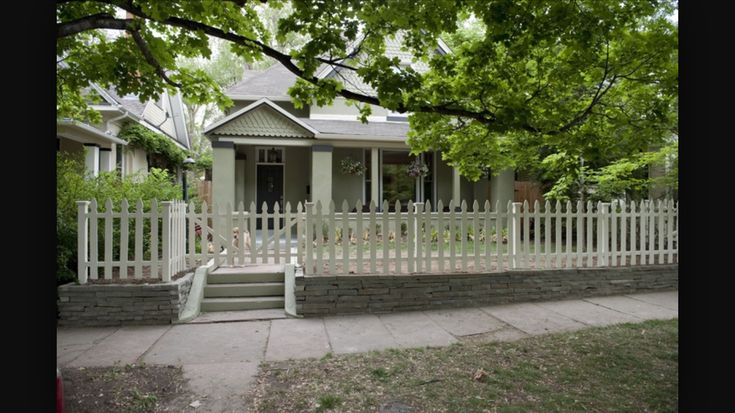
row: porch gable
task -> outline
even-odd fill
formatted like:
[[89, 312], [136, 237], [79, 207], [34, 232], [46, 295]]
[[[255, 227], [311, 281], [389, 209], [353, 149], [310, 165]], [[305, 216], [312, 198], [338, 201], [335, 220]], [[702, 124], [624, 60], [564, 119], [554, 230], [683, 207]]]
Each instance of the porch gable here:
[[314, 138], [317, 131], [300, 120], [266, 99], [262, 99], [226, 117], [205, 130], [207, 135], [218, 135], [252, 137], [308, 138]]

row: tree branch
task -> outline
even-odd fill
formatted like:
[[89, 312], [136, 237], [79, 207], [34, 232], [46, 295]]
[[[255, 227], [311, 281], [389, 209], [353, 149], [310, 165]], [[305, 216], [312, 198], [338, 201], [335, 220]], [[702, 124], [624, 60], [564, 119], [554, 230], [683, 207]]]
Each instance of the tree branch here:
[[164, 69], [156, 59], [153, 55], [150, 49], [138, 30], [128, 30], [131, 34], [147, 62], [155, 69], [159, 76], [163, 79], [169, 84], [177, 88], [181, 87], [180, 83], [175, 82], [169, 78]]
[[563, 126], [557, 131], [550, 132], [549, 134], [556, 134], [564, 132], [580, 124], [591, 114], [594, 107], [604, 95], [608, 92], [615, 82], [616, 78], [615, 76], [608, 82], [607, 86], [603, 91], [603, 87], [609, 73], [609, 40], [606, 43], [606, 57], [603, 75], [601, 80], [598, 85], [597, 89], [594, 96], [588, 106], [578, 115], [572, 120]]
[[166, 73], [151, 51], [148, 45], [141, 35], [133, 19], [117, 19], [107, 14], [96, 14], [65, 23], [61, 23], [57, 25], [57, 37], [60, 38], [70, 36], [81, 32], [100, 28], [127, 31], [132, 37], [145, 59], [156, 71], [160, 77], [170, 85], [180, 89], [181, 84], [173, 81]]
[[[283, 53], [259, 41], [234, 33], [225, 31], [199, 22], [172, 16], [162, 20], [154, 19], [132, 4], [130, 0], [120, 2], [112, 0], [94, 0], [94, 1], [119, 7], [141, 18], [193, 31], [201, 31], [208, 35], [258, 49], [264, 54], [276, 60], [286, 68], [300, 78], [314, 84], [318, 84], [319, 80], [316, 76], [307, 76], [292, 60], [291, 56]], [[476, 112], [457, 107], [453, 108], [442, 106], [430, 105], [411, 109], [415, 111], [435, 113], [454, 116], [462, 116], [474, 119], [484, 123], [494, 123], [494, 114], [487, 112]], [[374, 96], [354, 92], [343, 88], [338, 94], [346, 98], [378, 106], [382, 106], [379, 99]], [[409, 109], [402, 104], [395, 110], [399, 112], [405, 112]]]
[[79, 19], [57, 24], [57, 38], [62, 38], [83, 32], [100, 28], [105, 28], [117, 30], [128, 30], [133, 20], [131, 19], [117, 19], [106, 13], [97, 14], [88, 16]]

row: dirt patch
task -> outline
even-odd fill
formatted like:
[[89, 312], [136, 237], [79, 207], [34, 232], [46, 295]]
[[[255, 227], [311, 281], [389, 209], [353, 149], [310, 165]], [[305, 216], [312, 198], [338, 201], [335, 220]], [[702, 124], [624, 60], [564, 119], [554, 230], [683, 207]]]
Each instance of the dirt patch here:
[[[88, 284], [98, 285], [113, 284], [158, 284], [163, 282], [160, 278], [152, 277], [151, 274], [150, 267], [142, 267], [142, 278], [135, 278], [135, 269], [131, 267], [127, 269], [127, 278], [120, 278], [120, 268], [112, 268], [112, 279], [104, 279], [104, 272], [100, 271], [98, 279], [88, 278]], [[196, 268], [190, 268], [172, 275], [172, 282], [183, 277], [187, 274], [194, 272]]]
[[191, 409], [188, 405], [193, 401], [181, 368], [174, 366], [128, 365], [124, 366], [79, 368], [62, 368], [64, 391], [65, 412], [73, 413], [122, 412], [128, 413], [179, 412]]

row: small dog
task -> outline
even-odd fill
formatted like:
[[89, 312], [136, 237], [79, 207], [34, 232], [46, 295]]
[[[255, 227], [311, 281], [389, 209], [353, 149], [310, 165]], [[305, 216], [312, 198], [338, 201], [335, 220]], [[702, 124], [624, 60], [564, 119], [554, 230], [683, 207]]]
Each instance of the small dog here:
[[[233, 227], [233, 239], [232, 244], [235, 248], [239, 248], [239, 241], [241, 237], [239, 227]], [[247, 250], [251, 251], [251, 239], [248, 231], [243, 231], [242, 236], [244, 246]], [[209, 240], [211, 241], [208, 244], [208, 253], [214, 253], [214, 247], [210, 236]], [[224, 246], [220, 248], [224, 250]]]
[[[233, 230], [233, 246], [239, 248], [239, 246], [240, 232], [239, 227], [234, 227]], [[246, 247], [250, 252], [251, 248], [251, 239], [248, 231], [244, 231], [242, 234], [245, 249]]]

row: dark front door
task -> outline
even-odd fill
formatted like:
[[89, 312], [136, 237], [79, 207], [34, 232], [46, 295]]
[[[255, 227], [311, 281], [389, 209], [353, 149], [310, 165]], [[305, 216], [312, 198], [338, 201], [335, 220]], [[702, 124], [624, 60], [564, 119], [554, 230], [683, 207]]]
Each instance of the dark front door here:
[[[264, 202], [267, 204], [267, 212], [272, 213], [274, 204], [278, 202], [280, 210], [283, 211], [283, 165], [257, 165], [257, 196], [256, 205], [258, 214], [262, 212], [262, 206]], [[273, 226], [272, 218], [268, 220], [268, 228], [272, 230]], [[257, 228], [261, 228], [259, 219], [257, 223]]]

